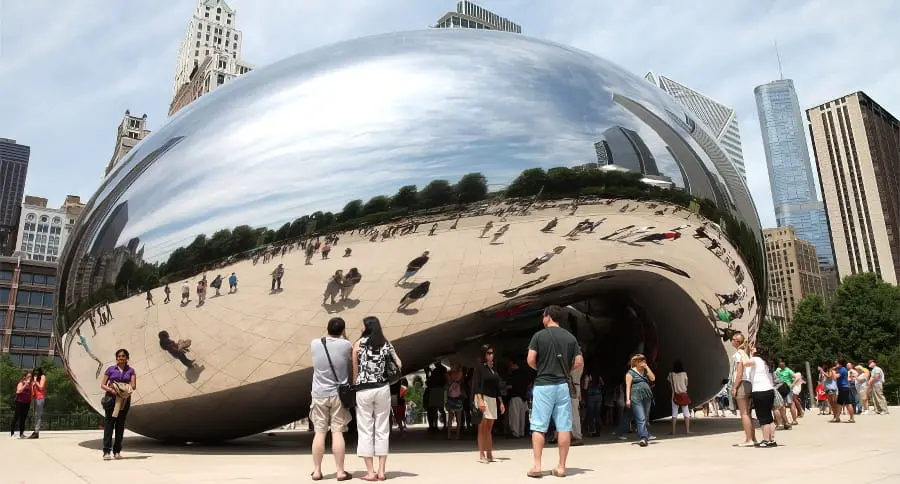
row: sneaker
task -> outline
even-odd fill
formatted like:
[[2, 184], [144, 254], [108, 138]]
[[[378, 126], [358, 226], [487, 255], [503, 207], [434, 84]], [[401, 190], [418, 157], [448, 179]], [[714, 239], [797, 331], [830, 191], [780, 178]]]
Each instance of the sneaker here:
[[639, 446], [642, 447], [647, 447], [648, 445], [648, 441], [646, 440], [640, 440], [638, 443]]
[[769, 441], [764, 440], [759, 442], [754, 445], [759, 448], [767, 448], [769, 445]]
[[120, 453], [115, 453], [113, 456], [115, 460], [119, 460], [123, 458], [122, 457]]
[[110, 454], [106, 453], [104, 453], [102, 458], [103, 458], [104, 462], [105, 461], [111, 460], [111, 458]]
[[768, 447], [776, 447], [778, 446], [777, 442], [773, 440], [768, 442]]

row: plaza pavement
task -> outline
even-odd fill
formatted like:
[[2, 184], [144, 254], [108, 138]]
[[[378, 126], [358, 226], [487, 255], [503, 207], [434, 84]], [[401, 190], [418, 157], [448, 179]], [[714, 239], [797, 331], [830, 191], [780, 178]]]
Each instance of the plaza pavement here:
[[[900, 483], [900, 446], [896, 437], [900, 422], [900, 409], [894, 407], [891, 416], [859, 415], [856, 424], [829, 424], [825, 418], [809, 412], [792, 431], [777, 432], [778, 449], [732, 448], [741, 438], [738, 421], [733, 418], [697, 418], [694, 423], [695, 435], [668, 437], [669, 421], [656, 422], [651, 431], [660, 438], [645, 449], [606, 437], [587, 440], [587, 444], [570, 450], [568, 480], [614, 483], [690, 483], [737, 482], [795, 484], [799, 482], [873, 484]], [[130, 484], [276, 483], [308, 482], [311, 465], [309, 450], [311, 434], [300, 431], [282, 431], [250, 437], [215, 446], [168, 446], [128, 433], [121, 461], [101, 461], [100, 445], [101, 431], [43, 432], [39, 440], [0, 439], [0, 483], [13, 484], [125, 483]], [[451, 442], [417, 429], [404, 439], [392, 438], [387, 477], [390, 482], [454, 483], [474, 478], [491, 484], [533, 482], [525, 476], [532, 459], [528, 440], [495, 439], [495, 464], [477, 464], [477, 452], [474, 441]], [[355, 455], [347, 456], [347, 469], [359, 477], [364, 466]], [[556, 448], [550, 445], [542, 459], [548, 473], [556, 459]], [[333, 460], [326, 454], [325, 467], [327, 481], [334, 481]], [[557, 481], [548, 474], [543, 480]]]

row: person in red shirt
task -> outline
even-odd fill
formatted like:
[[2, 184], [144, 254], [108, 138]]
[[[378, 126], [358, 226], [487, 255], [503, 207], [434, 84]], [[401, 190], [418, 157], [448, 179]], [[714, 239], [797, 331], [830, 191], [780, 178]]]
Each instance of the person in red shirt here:
[[826, 410], [828, 409], [828, 401], [824, 386], [821, 382], [816, 387], [816, 395], [817, 403], [819, 410], [819, 415], [825, 415], [827, 414]]

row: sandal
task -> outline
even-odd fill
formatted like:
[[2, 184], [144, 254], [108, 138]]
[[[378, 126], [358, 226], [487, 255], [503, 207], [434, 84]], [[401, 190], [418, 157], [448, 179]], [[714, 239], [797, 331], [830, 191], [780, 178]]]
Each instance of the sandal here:
[[324, 476], [320, 474], [318, 477], [315, 475], [315, 472], [311, 472], [310, 476], [312, 481], [319, 481], [323, 479], [324, 477]]
[[340, 476], [335, 479], [338, 481], [344, 481], [351, 480], [353, 477], [351, 473], [349, 472], [345, 472], [343, 476]]
[[554, 469], [551, 471], [551, 475], [555, 477], [566, 477], [566, 476], [565, 472], [560, 472], [556, 469]]
[[542, 478], [543, 476], [543, 472], [541, 471], [528, 471], [527, 476], [527, 477], [532, 478]]

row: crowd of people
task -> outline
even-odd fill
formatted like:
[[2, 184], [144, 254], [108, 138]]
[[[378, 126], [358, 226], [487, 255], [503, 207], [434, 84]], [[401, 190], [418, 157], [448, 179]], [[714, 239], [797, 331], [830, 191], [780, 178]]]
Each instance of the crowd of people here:
[[[793, 371], [782, 358], [776, 366], [762, 357], [758, 349], [747, 340], [742, 333], [737, 333], [730, 339], [736, 351], [731, 358], [732, 366], [727, 393], [733, 400], [740, 417], [744, 438], [736, 447], [749, 447], [766, 448], [779, 446], [775, 436], [776, 430], [791, 430], [809, 407], [802, 402], [803, 388], [807, 383], [800, 372]], [[868, 361], [868, 369], [844, 360], [837, 360], [818, 367], [818, 382], [816, 390], [821, 415], [829, 415], [833, 423], [856, 423], [855, 416], [874, 407], [874, 414], [887, 414], [888, 410], [883, 391], [885, 374], [874, 359]], [[751, 412], [755, 415], [761, 432], [761, 440], [757, 439]], [[723, 406], [727, 403], [717, 398], [716, 406]]]

